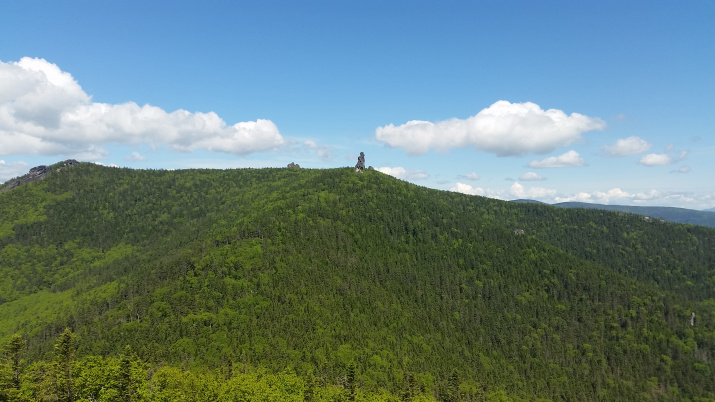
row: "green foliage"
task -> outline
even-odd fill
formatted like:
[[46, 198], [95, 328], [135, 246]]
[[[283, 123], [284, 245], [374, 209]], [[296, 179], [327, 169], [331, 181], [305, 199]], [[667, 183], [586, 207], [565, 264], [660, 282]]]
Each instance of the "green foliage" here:
[[[26, 367], [20, 381], [22, 394], [91, 400], [349, 400], [489, 400], [520, 399], [609, 400], [713, 398], [715, 363], [715, 230], [703, 227], [654, 222], [630, 214], [513, 203], [421, 188], [371, 170], [357, 175], [352, 169], [312, 170], [299, 169], [142, 171], [83, 164], [0, 194], [0, 264], [0, 341], [7, 342], [20, 330], [27, 340]], [[58, 336], [68, 326], [77, 333], [75, 360], [51, 356]]]
[[67, 328], [59, 337], [58, 341], [55, 345], [55, 353], [56, 359], [55, 363], [56, 391], [59, 400], [68, 402], [75, 400], [74, 380], [72, 377], [72, 368], [75, 357], [75, 341], [76, 335]]
[[19, 334], [15, 334], [7, 343], [2, 351], [0, 363], [0, 401], [10, 401], [19, 399], [20, 389], [20, 375], [24, 366], [24, 356], [26, 348], [26, 342]]

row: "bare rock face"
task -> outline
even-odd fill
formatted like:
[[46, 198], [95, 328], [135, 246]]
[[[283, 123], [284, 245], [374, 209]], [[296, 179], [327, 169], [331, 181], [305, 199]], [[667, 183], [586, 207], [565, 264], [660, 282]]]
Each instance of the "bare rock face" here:
[[51, 168], [45, 165], [41, 165], [36, 167], [31, 168], [29, 172], [24, 178], [28, 181], [33, 181], [42, 178], [48, 173], [51, 171]]
[[[53, 170], [50, 166], [43, 165], [39, 165], [30, 169], [29, 173], [17, 179], [13, 180], [2, 188], [0, 189], [0, 193], [8, 191], [23, 184], [42, 179], [49, 173]], [[71, 159], [64, 161], [63, 166], [68, 167], [74, 166], [79, 164], [78, 160]]]
[[300, 168], [300, 165], [293, 162], [292, 162], [287, 165], [288, 168]]
[[363, 172], [363, 171], [365, 167], [365, 157], [363, 152], [360, 152], [360, 156], [358, 157], [358, 161], [355, 167], [357, 173], [358, 172]]

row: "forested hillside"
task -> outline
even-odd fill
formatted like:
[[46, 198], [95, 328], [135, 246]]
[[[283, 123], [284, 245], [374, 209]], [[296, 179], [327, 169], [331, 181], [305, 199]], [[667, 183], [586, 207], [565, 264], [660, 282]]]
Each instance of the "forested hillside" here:
[[515, 399], [614, 400], [715, 398], [715, 229], [645, 220], [641, 216], [600, 210], [562, 209], [540, 204], [520, 204], [418, 187], [375, 171], [283, 169], [149, 171], [105, 167], [85, 163], [54, 170], [43, 179], [0, 193], [0, 343], [6, 345], [0, 381], [5, 397], [110, 400], [124, 394], [127, 400], [202, 400], [208, 399], [301, 400], [452, 400]]

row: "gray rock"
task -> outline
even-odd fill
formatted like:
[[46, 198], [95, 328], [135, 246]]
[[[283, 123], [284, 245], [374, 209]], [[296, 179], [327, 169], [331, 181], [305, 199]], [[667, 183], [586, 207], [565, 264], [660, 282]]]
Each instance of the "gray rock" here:
[[[8, 191], [23, 184], [25, 184], [34, 181], [43, 179], [46, 175], [52, 171], [52, 167], [44, 165], [40, 165], [30, 169], [29, 173], [23, 176], [11, 181], [0, 189], [0, 193]], [[72, 159], [67, 159], [63, 164], [64, 167], [69, 167], [78, 165], [80, 163], [76, 160]]]
[[363, 171], [365, 167], [365, 159], [364, 152], [360, 152], [360, 156], [358, 157], [358, 161], [355, 167], [357, 173], [358, 172], [363, 172]]

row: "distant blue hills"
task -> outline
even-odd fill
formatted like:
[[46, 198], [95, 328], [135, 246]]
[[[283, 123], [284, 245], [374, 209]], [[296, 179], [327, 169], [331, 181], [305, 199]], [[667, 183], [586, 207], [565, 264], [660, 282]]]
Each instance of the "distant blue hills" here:
[[[561, 208], [575, 208], [594, 209], [625, 212], [646, 216], [663, 219], [670, 222], [691, 224], [711, 227], [715, 227], [715, 208], [711, 208], [706, 210], [695, 210], [682, 208], [670, 207], [642, 206], [608, 205], [578, 202], [564, 202], [549, 205]], [[519, 199], [511, 202], [526, 203], [535, 203], [546, 204], [537, 200]]]

